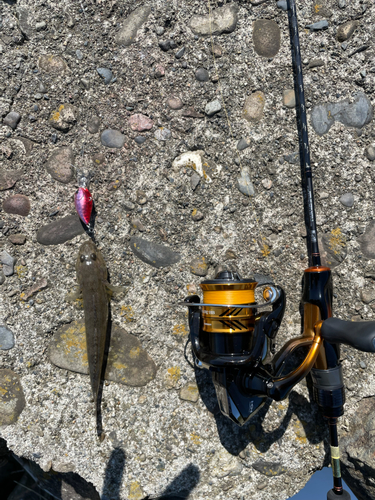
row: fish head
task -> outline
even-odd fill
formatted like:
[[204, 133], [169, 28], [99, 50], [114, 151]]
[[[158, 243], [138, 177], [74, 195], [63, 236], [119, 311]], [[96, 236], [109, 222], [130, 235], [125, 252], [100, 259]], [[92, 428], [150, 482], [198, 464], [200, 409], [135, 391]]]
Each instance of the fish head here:
[[76, 264], [76, 270], [78, 274], [82, 269], [88, 270], [92, 270], [94, 273], [98, 270], [104, 271], [106, 275], [106, 266], [102, 255], [95, 245], [92, 240], [88, 240], [83, 243], [80, 247]]

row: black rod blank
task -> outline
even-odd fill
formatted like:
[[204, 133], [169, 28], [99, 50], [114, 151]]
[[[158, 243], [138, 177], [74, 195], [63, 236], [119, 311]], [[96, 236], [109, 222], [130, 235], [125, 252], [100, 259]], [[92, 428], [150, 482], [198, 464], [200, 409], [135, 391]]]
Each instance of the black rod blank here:
[[308, 137], [306, 111], [303, 82], [302, 66], [297, 21], [295, 0], [287, 0], [288, 6], [288, 15], [294, 77], [294, 81], [298, 130], [302, 186], [304, 206], [304, 213], [307, 236], [307, 247], [309, 262], [309, 266], [316, 266], [321, 264], [317, 235], [312, 178]]

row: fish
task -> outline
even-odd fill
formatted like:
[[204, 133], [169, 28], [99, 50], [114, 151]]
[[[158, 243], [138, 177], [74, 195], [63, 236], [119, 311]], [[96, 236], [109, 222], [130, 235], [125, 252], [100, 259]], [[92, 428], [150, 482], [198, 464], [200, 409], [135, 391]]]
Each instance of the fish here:
[[85, 321], [87, 355], [91, 387], [97, 411], [97, 403], [103, 367], [107, 337], [109, 314], [109, 297], [107, 291], [109, 285], [107, 281], [108, 274], [106, 265], [102, 255], [92, 240], [88, 240], [81, 245], [76, 263], [76, 270], [77, 278], [82, 295]]

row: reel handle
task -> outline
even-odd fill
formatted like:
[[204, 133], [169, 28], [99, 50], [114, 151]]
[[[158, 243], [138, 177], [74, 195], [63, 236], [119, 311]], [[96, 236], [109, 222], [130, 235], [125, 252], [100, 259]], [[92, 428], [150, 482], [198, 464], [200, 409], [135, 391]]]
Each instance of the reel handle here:
[[336, 318], [331, 317], [324, 321], [321, 328], [321, 335], [323, 339], [330, 343], [335, 344], [340, 343], [351, 346], [360, 351], [367, 352], [375, 352], [375, 321], [361, 322], [344, 321]]

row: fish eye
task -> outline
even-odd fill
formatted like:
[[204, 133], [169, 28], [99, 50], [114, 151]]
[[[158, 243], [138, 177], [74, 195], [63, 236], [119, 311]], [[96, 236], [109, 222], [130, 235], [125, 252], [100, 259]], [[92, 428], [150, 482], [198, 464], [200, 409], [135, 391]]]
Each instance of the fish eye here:
[[96, 254], [92, 253], [90, 256], [90, 258], [94, 261], [95, 261], [97, 257]]
[[80, 261], [83, 262], [85, 261], [85, 256], [83, 255], [80, 256]]

